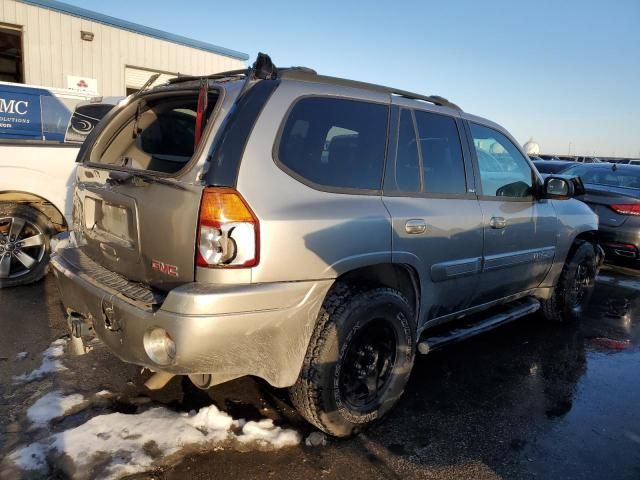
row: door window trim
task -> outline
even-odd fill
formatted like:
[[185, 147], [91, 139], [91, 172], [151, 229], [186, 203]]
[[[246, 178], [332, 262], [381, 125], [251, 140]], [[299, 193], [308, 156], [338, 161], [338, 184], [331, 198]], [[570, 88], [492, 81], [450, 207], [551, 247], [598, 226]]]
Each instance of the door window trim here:
[[[475, 182], [473, 166], [465, 139], [464, 126], [459, 117], [426, 109], [415, 108], [402, 105], [392, 105], [392, 111], [389, 128], [388, 144], [383, 180], [382, 195], [386, 197], [402, 197], [444, 199], [477, 199], [477, 191], [474, 187]], [[421, 145], [417, 144], [421, 191], [417, 192], [405, 192], [392, 190], [388, 191], [384, 189], [384, 180], [386, 180], [387, 169], [391, 168], [395, 174], [395, 155], [391, 155], [391, 152], [397, 152], [399, 137], [400, 118], [402, 110], [411, 111], [416, 141], [419, 137], [419, 133], [415, 111], [452, 118], [455, 122], [462, 153], [466, 193], [433, 193], [424, 191], [424, 173], [422, 152]]]
[[[383, 186], [386, 170], [389, 146], [391, 115], [392, 105], [387, 102], [383, 102], [349, 96], [332, 94], [305, 94], [298, 97], [290, 104], [281, 120], [274, 142], [272, 150], [272, 158], [277, 167], [292, 178], [308, 187], [318, 191], [329, 193], [371, 196], [378, 196], [382, 194]], [[319, 184], [308, 179], [294, 171], [281, 161], [279, 155], [280, 146], [285, 126], [290, 117], [291, 113], [298, 103], [309, 98], [325, 98], [335, 100], [344, 100], [377, 105], [381, 105], [387, 108], [387, 114], [385, 144], [383, 156], [383, 163], [381, 173], [380, 185], [378, 189], [363, 189], [347, 187], [338, 187]]]

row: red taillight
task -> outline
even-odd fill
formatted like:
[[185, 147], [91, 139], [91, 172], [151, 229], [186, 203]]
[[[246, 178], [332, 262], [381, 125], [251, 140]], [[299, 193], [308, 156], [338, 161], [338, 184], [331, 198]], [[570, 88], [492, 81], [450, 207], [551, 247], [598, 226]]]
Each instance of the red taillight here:
[[259, 256], [259, 223], [257, 218], [244, 200], [236, 190], [229, 188], [205, 188], [200, 207], [196, 257], [196, 264], [201, 267], [214, 268], [233, 268], [252, 267], [258, 264]]
[[617, 213], [623, 215], [629, 215], [640, 216], [640, 204], [615, 204], [610, 206], [610, 208]]

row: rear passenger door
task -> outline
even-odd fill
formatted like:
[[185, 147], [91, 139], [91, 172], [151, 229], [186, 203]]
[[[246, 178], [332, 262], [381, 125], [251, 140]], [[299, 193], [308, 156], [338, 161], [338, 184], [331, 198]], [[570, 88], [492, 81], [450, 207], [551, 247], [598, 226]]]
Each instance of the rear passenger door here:
[[544, 199], [536, 199], [534, 193], [535, 176], [530, 164], [512, 140], [496, 128], [469, 122], [470, 136], [476, 161], [480, 204], [483, 217], [484, 238], [483, 269], [481, 281], [477, 294], [477, 303], [483, 303], [523, 292], [536, 287], [542, 282], [550, 268], [554, 257], [557, 231], [557, 219], [551, 201]]
[[422, 289], [422, 304], [427, 308], [423, 312], [422, 323], [471, 307], [473, 298], [478, 286], [483, 244], [482, 215], [473, 187], [474, 183], [468, 148], [461, 140], [462, 124], [456, 117], [442, 113], [411, 108], [404, 99], [393, 99], [397, 104], [392, 108], [390, 137], [383, 193], [383, 200], [392, 217], [392, 245], [394, 262], [412, 264], [420, 274]]

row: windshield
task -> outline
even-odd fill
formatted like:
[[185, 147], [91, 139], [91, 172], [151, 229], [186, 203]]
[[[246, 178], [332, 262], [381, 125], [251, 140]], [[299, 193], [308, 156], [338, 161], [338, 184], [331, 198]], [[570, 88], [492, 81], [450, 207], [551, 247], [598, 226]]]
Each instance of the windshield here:
[[581, 177], [584, 183], [591, 184], [619, 187], [635, 189], [640, 189], [640, 168], [627, 169], [599, 168], [595, 168], [583, 165], [577, 165], [569, 168], [562, 174], [578, 176]]

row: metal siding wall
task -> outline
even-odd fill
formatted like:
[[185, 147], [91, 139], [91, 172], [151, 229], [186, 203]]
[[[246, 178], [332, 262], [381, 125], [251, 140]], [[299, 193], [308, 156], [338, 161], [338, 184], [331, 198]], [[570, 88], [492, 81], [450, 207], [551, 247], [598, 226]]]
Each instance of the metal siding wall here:
[[[23, 30], [25, 83], [61, 88], [67, 88], [67, 75], [92, 77], [98, 79], [98, 89], [102, 95], [124, 95], [126, 90], [125, 79], [125, 66], [135, 67], [193, 75], [214, 73], [223, 70], [244, 68], [245, 63], [239, 60], [123, 30], [57, 12], [20, 3], [13, 0], [0, 0], [0, 22], [20, 26]], [[86, 30], [94, 33], [94, 41], [88, 42], [80, 40], [80, 30]]]

